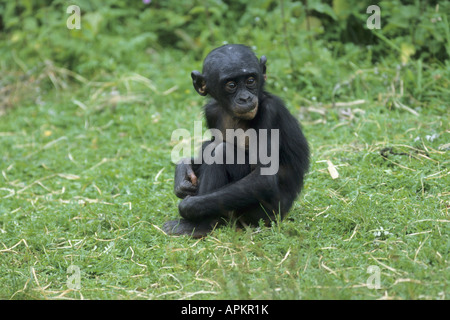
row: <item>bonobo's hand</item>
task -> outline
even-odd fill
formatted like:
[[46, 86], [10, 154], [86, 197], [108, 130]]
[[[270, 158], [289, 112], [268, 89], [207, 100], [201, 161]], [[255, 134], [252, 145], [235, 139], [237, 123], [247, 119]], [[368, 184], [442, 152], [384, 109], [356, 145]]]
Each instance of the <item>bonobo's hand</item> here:
[[191, 164], [191, 159], [181, 159], [177, 165], [175, 170], [174, 187], [174, 191], [176, 196], [182, 199], [189, 195], [195, 195], [198, 189], [197, 182], [197, 177], [195, 174]]

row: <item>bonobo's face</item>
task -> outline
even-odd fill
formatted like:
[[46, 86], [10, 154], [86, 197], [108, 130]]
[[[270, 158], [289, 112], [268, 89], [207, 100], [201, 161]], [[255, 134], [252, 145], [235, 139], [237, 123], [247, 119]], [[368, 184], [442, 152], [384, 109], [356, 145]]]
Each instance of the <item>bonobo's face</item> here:
[[251, 120], [256, 116], [258, 109], [258, 99], [262, 90], [265, 78], [265, 65], [266, 59], [263, 55], [260, 62], [249, 47], [241, 45], [226, 45], [212, 51], [205, 59], [202, 74], [197, 71], [193, 71], [192, 75], [194, 86], [200, 95], [210, 94], [224, 108], [234, 117], [245, 120]]
[[257, 70], [240, 69], [238, 72], [232, 73], [225, 73], [220, 77], [215, 95], [216, 100], [221, 101], [221, 105], [231, 112], [233, 116], [241, 119], [250, 120], [254, 118], [258, 110], [258, 99], [259, 79]]

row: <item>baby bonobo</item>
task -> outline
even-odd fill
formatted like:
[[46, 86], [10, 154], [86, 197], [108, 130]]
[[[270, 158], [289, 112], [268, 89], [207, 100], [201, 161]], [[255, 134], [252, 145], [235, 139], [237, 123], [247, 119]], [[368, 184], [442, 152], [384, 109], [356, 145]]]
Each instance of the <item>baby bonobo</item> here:
[[257, 226], [262, 218], [267, 224], [286, 215], [302, 188], [305, 174], [309, 166], [309, 148], [298, 122], [287, 109], [281, 99], [263, 90], [266, 77], [266, 57], [262, 56], [260, 61], [249, 47], [242, 45], [225, 45], [210, 52], [204, 61], [202, 73], [194, 70], [191, 74], [195, 90], [202, 96], [210, 95], [211, 99], [204, 108], [207, 125], [214, 133], [212, 139], [203, 143], [199, 158], [184, 159], [176, 165], [174, 192], [182, 200], [179, 204], [179, 212], [182, 219], [166, 222], [163, 229], [168, 235], [190, 235], [196, 238], [205, 236], [217, 226], [231, 220], [243, 226]]

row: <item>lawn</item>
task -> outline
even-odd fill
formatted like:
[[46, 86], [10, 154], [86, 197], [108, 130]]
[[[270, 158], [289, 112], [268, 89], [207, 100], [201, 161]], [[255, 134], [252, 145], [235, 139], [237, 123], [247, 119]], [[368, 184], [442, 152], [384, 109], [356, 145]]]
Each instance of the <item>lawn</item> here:
[[[200, 69], [204, 54], [222, 42], [210, 43], [194, 52], [177, 48], [158, 48], [141, 52], [131, 52], [127, 61], [114, 60], [117, 66], [91, 73], [58, 62], [55, 55], [37, 62], [5, 45], [0, 51], [3, 60], [0, 64], [0, 113], [0, 299], [445, 299], [449, 299], [450, 209], [450, 58], [444, 61], [406, 56], [384, 36], [376, 38], [388, 53], [375, 61], [370, 46], [343, 45], [337, 49], [318, 37], [312, 43], [312, 47], [298, 45], [291, 39], [294, 62], [281, 42], [266, 41], [263, 31], [255, 30], [255, 53], [268, 56], [268, 90], [283, 98], [292, 114], [300, 121], [311, 148], [311, 164], [304, 189], [285, 220], [271, 226], [238, 230], [229, 225], [216, 230], [207, 238], [169, 237], [161, 229], [163, 223], [178, 216], [178, 199], [173, 193], [174, 166], [170, 154], [177, 141], [171, 141], [172, 132], [179, 127], [193, 132], [194, 122], [203, 120], [202, 105], [207, 101], [192, 88], [190, 71]], [[233, 42], [245, 42], [245, 37], [239, 34], [230, 37]], [[11, 43], [8, 35], [3, 35], [2, 44]], [[293, 9], [286, 5], [286, 16]]]

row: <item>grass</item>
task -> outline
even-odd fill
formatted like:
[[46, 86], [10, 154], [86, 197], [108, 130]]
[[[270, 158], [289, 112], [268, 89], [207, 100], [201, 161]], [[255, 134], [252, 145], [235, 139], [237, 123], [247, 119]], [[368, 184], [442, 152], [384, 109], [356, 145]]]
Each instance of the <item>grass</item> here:
[[[273, 226], [240, 230], [225, 226], [203, 240], [166, 236], [159, 228], [164, 222], [177, 216], [177, 199], [173, 193], [173, 165], [170, 159], [172, 131], [177, 128], [193, 129], [193, 121], [202, 119], [201, 106], [204, 102], [191, 87], [189, 76], [193, 59], [169, 51], [153, 58], [153, 63], [163, 66], [158, 70], [105, 76], [96, 80], [85, 79], [48, 63], [37, 71], [40, 77], [30, 77], [7, 88], [3, 103], [15, 106], [0, 117], [0, 298], [5, 299], [449, 299], [449, 212], [450, 203], [448, 66], [434, 67], [421, 62], [397, 69], [395, 63], [382, 62], [375, 68], [364, 62], [357, 65], [345, 57], [335, 60], [324, 54], [328, 64], [305, 64], [302, 71], [318, 74], [305, 80], [305, 90], [290, 86], [284, 71], [289, 61], [272, 57], [267, 88], [284, 98], [293, 114], [300, 119], [312, 150], [312, 165], [303, 191], [286, 220]], [[71, 264], [80, 270], [80, 290], [70, 288]], [[378, 267], [380, 284], [378, 290], [367, 284], [372, 266]], [[339, 177], [331, 178], [328, 160], [337, 170]], [[330, 82], [326, 74], [334, 74], [341, 82]], [[14, 80], [19, 76], [4, 72]]]

